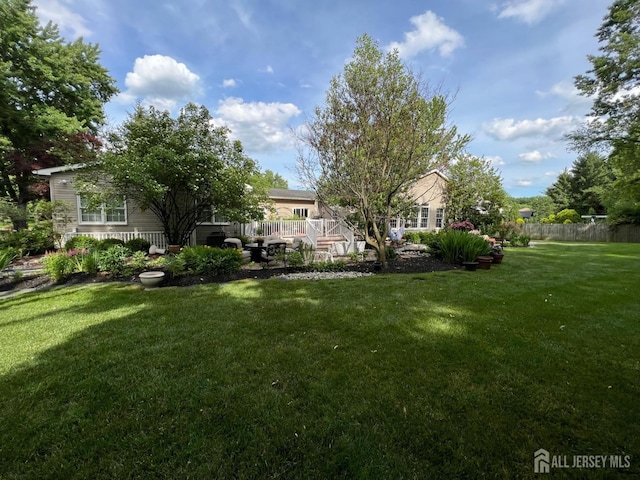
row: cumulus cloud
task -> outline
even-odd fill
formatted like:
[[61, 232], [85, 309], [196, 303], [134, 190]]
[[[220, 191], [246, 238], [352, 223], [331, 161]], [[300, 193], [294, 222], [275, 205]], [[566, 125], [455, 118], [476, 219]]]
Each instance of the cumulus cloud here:
[[534, 184], [532, 180], [524, 179], [518, 179], [516, 182], [516, 186], [521, 187], [529, 187]]
[[58, 25], [62, 33], [68, 33], [75, 38], [90, 36], [92, 32], [86, 25], [86, 20], [80, 15], [72, 11], [65, 5], [58, 0], [37, 0], [32, 3], [37, 7], [36, 13], [42, 23], [46, 23], [50, 21]]
[[539, 163], [546, 159], [552, 158], [556, 157], [553, 154], [549, 153], [544, 154], [537, 150], [532, 151], [524, 153], [517, 155], [524, 163]]
[[246, 102], [241, 98], [230, 97], [220, 101], [215, 112], [217, 117], [213, 119], [213, 123], [218, 126], [227, 126], [231, 131], [231, 136], [241, 141], [247, 150], [261, 152], [273, 151], [279, 148], [291, 148], [293, 141], [287, 130], [288, 122], [294, 117], [301, 113], [300, 109], [292, 103], [282, 103]]
[[401, 58], [410, 58], [425, 50], [433, 50], [438, 49], [441, 56], [448, 56], [456, 49], [464, 46], [464, 40], [461, 34], [446, 25], [443, 20], [431, 11], [426, 11], [424, 14], [412, 17], [409, 21], [415, 26], [415, 30], [405, 33], [404, 42], [393, 42], [386, 48], [389, 50], [397, 49]]
[[225, 88], [232, 88], [237, 86], [237, 83], [235, 79], [224, 79], [222, 83], [222, 87]]
[[483, 131], [493, 138], [502, 141], [519, 139], [517, 138], [542, 136], [552, 139], [557, 139], [581, 125], [584, 120], [582, 117], [568, 115], [546, 119], [539, 118], [534, 120], [525, 120], [517, 121], [511, 118], [505, 119], [495, 119], [482, 125]]
[[533, 24], [539, 21], [549, 14], [552, 10], [565, 1], [563, 0], [510, 0], [503, 1], [498, 9], [499, 11], [498, 18], [512, 18], [528, 24]]
[[145, 55], [143, 58], [136, 58], [132, 72], [127, 73], [125, 80], [126, 91], [119, 95], [119, 100], [123, 103], [130, 103], [138, 99], [142, 99], [143, 103], [153, 105], [159, 108], [172, 110], [176, 105], [178, 101], [187, 101], [198, 95], [200, 90], [199, 84], [200, 76], [190, 71], [184, 63], [180, 63], [171, 57], [160, 55]]

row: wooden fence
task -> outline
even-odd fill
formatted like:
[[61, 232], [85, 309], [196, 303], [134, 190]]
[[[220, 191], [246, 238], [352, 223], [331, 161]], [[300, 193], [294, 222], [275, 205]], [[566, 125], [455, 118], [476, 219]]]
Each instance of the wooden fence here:
[[612, 228], [609, 225], [600, 223], [576, 224], [547, 224], [529, 223], [524, 225], [523, 229], [523, 233], [529, 235], [532, 239], [537, 240], [573, 241], [580, 242], [607, 242], [630, 243], [640, 243], [640, 225], [622, 225]]

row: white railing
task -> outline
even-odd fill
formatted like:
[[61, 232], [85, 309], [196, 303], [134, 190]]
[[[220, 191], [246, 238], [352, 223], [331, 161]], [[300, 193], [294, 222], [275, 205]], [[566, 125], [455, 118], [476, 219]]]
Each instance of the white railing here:
[[159, 231], [148, 232], [132, 231], [134, 232], [73, 232], [65, 233], [62, 238], [62, 246], [71, 238], [75, 236], [86, 236], [94, 238], [99, 241], [110, 238], [115, 238], [126, 242], [135, 238], [141, 238], [146, 240], [160, 248], [167, 248], [167, 243], [164, 233]]
[[279, 220], [255, 222], [243, 225], [243, 233], [248, 236], [279, 236], [284, 238], [297, 237], [303, 237], [315, 248], [317, 248], [317, 242], [319, 237], [327, 236], [343, 236], [347, 245], [347, 250], [350, 251], [354, 248], [354, 236], [353, 232], [343, 221], [330, 219], [308, 219], [304, 220]]

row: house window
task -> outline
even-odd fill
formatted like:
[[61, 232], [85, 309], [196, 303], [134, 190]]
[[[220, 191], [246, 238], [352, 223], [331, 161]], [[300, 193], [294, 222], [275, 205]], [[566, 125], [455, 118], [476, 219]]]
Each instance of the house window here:
[[222, 215], [216, 213], [212, 207], [208, 207], [200, 213], [199, 224], [214, 225], [228, 225], [229, 223], [228, 219]]
[[414, 229], [418, 227], [418, 219], [416, 218], [409, 218], [411, 219], [406, 219], [405, 224], [405, 228], [407, 228]]
[[398, 227], [398, 223], [399, 223], [397, 218], [392, 218], [391, 220], [390, 218], [390, 223], [389, 227], [390, 229], [394, 229]]
[[441, 228], [443, 227], [444, 217], [444, 208], [440, 208], [436, 209], [435, 227], [437, 228]]
[[103, 203], [96, 205], [91, 205], [89, 199], [79, 196], [77, 197], [78, 205], [78, 215], [80, 224], [114, 224], [127, 225], [127, 215], [126, 202], [123, 198], [109, 203]]
[[293, 208], [293, 213], [294, 217], [303, 218], [308, 218], [309, 216], [309, 212], [308, 208]]
[[429, 206], [427, 205], [423, 205], [420, 207], [419, 214], [419, 228], [423, 229], [427, 229], [429, 225]]

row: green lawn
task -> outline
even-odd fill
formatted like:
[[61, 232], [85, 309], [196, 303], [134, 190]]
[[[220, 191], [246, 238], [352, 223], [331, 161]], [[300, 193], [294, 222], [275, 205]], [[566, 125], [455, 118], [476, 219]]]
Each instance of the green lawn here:
[[640, 244], [546, 244], [507, 250], [503, 264], [488, 271], [453, 271], [415, 275], [387, 275], [336, 281], [247, 281], [185, 289], [169, 288], [147, 291], [131, 285], [107, 284], [82, 288], [64, 288], [0, 301], [0, 478], [296, 478], [533, 478], [533, 454], [539, 447], [570, 458], [574, 455], [632, 455], [629, 470], [556, 470], [552, 478], [608, 478], [621, 472], [626, 479], [640, 473]]

